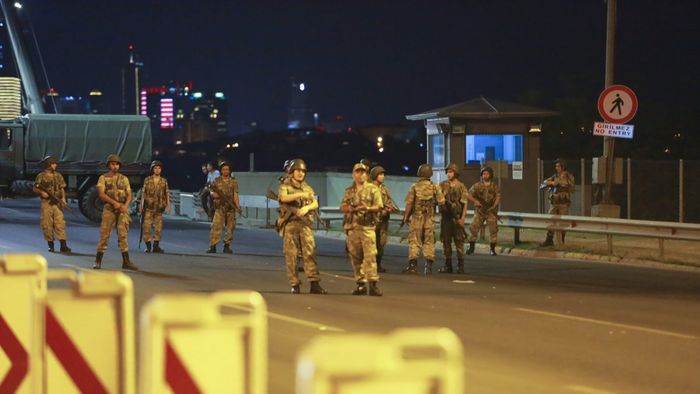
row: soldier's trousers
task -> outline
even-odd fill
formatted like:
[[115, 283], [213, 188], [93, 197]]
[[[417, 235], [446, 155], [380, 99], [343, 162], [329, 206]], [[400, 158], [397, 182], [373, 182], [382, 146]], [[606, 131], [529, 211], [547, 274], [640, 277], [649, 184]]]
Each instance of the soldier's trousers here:
[[[551, 204], [551, 206], [548, 212], [549, 214], [554, 215], [568, 215], [570, 206], [565, 204]], [[553, 237], [554, 233], [553, 231], [548, 231], [547, 233], [547, 237]], [[561, 233], [565, 234], [565, 231]]]
[[289, 221], [284, 227], [283, 234], [283, 248], [288, 279], [290, 286], [294, 286], [300, 283], [297, 273], [296, 265], [299, 254], [301, 252], [305, 274], [310, 283], [320, 281], [320, 277], [316, 260], [316, 246], [313, 232], [310, 226], [298, 220]]
[[486, 220], [489, 231], [490, 243], [497, 243], [497, 239], [498, 227], [497, 223], [498, 219], [496, 213], [489, 211], [486, 215], [482, 214], [479, 210], [475, 210], [475, 213], [471, 224], [469, 228], [470, 229], [469, 242], [473, 242], [477, 240], [478, 233], [484, 221]]
[[351, 229], [347, 232], [347, 244], [355, 279], [357, 283], [366, 283], [369, 281], [379, 281], [376, 259], [377, 254], [376, 241], [376, 228], [359, 226]]
[[112, 231], [116, 226], [118, 241], [118, 246], [121, 252], [128, 252], [128, 232], [130, 220], [130, 217], [128, 213], [122, 213], [118, 210], [113, 210], [109, 205], [105, 205], [103, 210], [100, 231], [100, 239], [97, 246], [97, 252], [105, 252], [107, 248], [108, 242]]
[[432, 214], [421, 214], [416, 211], [411, 218], [408, 235], [409, 249], [409, 260], [414, 260], [418, 258], [421, 250], [422, 249], [424, 257], [428, 260], [435, 260], [435, 242], [434, 219]]
[[382, 258], [384, 252], [384, 248], [387, 242], [388, 238], [389, 220], [384, 220], [386, 221], [381, 221], [377, 224], [375, 233], [376, 241], [376, 255], [378, 261]]
[[[143, 222], [143, 240], [147, 242], [151, 241], [152, 238], [155, 241], [160, 241], [161, 239], [162, 228], [163, 218], [163, 213], [149, 210], [144, 210], [143, 215], [144, 215]], [[153, 236], [151, 236], [151, 231], [153, 228]]]
[[210, 233], [210, 245], [217, 245], [222, 239], [222, 233], [225, 226], [226, 234], [222, 243], [230, 245], [233, 239], [233, 234], [235, 229], [236, 221], [235, 211], [225, 211], [221, 209], [217, 209], [214, 214], [214, 217], [212, 221]]
[[42, 199], [40, 207], [40, 227], [46, 241], [52, 241], [55, 239], [66, 240], [66, 225], [63, 212], [57, 205], [52, 205], [47, 201]]
[[441, 225], [441, 239], [443, 243], [443, 248], [445, 259], [451, 259], [452, 255], [452, 243], [454, 242], [458, 259], [463, 259], [464, 253], [465, 232], [463, 226], [454, 222], [454, 220], [450, 218], [442, 218]]

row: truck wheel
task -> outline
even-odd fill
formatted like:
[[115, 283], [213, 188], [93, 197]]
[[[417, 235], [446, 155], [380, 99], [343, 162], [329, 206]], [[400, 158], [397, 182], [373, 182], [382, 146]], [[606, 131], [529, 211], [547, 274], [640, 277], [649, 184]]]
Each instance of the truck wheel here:
[[33, 190], [34, 182], [30, 180], [16, 180], [11, 184], [11, 189], [12, 193], [16, 196], [27, 197], [33, 196]]
[[82, 195], [80, 199], [80, 209], [83, 214], [89, 219], [94, 222], [100, 222], [101, 220], [104, 204], [99, 198], [98, 191], [95, 184], [85, 191]]

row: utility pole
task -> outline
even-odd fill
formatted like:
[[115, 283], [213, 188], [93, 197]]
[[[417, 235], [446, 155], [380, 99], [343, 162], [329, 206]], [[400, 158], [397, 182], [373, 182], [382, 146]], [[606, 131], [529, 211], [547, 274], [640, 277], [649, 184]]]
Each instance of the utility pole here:
[[[606, 41], [605, 83], [605, 89], [614, 83], [614, 56], [615, 40], [616, 18], [616, 8], [617, 0], [607, 0], [607, 18]], [[614, 160], [614, 145], [615, 139], [612, 137], [604, 137], [604, 146], [603, 155], [605, 158], [605, 186], [603, 192], [603, 204], [613, 204], [612, 195], [612, 180]]]

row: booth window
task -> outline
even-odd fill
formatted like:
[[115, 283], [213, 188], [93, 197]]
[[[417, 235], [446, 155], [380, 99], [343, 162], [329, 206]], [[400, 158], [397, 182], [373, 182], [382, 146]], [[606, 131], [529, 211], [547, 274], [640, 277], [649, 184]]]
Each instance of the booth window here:
[[523, 136], [519, 134], [502, 135], [498, 134], [485, 134], [475, 135], [466, 135], [466, 164], [482, 164], [488, 161], [492, 161], [499, 160], [508, 162], [510, 165], [514, 161], [523, 161]]
[[437, 134], [428, 136], [429, 144], [429, 164], [434, 168], [445, 168], [445, 136], [442, 134]]
[[0, 150], [8, 150], [10, 147], [12, 143], [12, 129], [8, 128], [5, 129], [0, 131]]

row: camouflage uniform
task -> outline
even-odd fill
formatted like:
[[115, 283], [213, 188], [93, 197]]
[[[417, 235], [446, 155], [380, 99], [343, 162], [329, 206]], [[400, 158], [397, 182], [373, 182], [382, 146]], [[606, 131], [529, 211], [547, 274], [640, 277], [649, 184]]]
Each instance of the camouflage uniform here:
[[471, 243], [476, 241], [478, 233], [484, 221], [486, 221], [489, 229], [490, 242], [493, 246], [497, 241], [498, 226], [497, 207], [490, 209], [495, 201], [500, 197], [500, 189], [496, 183], [492, 181], [487, 185], [482, 180], [472, 185], [469, 191], [470, 195], [482, 204], [481, 208], [475, 208], [474, 217], [470, 226], [469, 242]]
[[406, 206], [411, 205], [411, 218], [409, 228], [408, 240], [409, 244], [409, 264], [415, 267], [415, 263], [422, 248], [424, 257], [428, 262], [426, 266], [434, 261], [435, 255], [435, 246], [434, 217], [436, 205], [442, 205], [446, 202], [444, 195], [440, 188], [428, 179], [424, 178], [413, 184], [408, 192], [405, 200]]
[[224, 246], [227, 247], [232, 243], [236, 222], [236, 207], [233, 205], [234, 201], [234, 195], [238, 193], [238, 185], [236, 179], [230, 176], [225, 178], [221, 176], [215, 179], [212, 183], [212, 188], [220, 191], [224, 195], [220, 195], [218, 199], [215, 199], [215, 211], [211, 226], [209, 247], [215, 247], [222, 239], [223, 226], [225, 226], [226, 230], [226, 235], [223, 240]]
[[[347, 214], [344, 225], [347, 235], [347, 247], [351, 260], [354, 276], [358, 285], [379, 281], [376, 258], [377, 254], [377, 247], [376, 230], [378, 212], [359, 211]], [[340, 204], [355, 207], [363, 206], [382, 209], [384, 207], [380, 188], [371, 182], [366, 182], [360, 191], [355, 183], [347, 188]]]
[[384, 248], [387, 242], [388, 237], [390, 213], [399, 209], [398, 208], [392, 198], [389, 189], [385, 184], [374, 181], [373, 184], [379, 188], [382, 201], [386, 209], [379, 212], [375, 234], [376, 232], [377, 264], [381, 266], [381, 262], [384, 252]]
[[[160, 177], [150, 176], [145, 179], [143, 189], [144, 206], [143, 215], [143, 241], [150, 242], [152, 238], [155, 241], [160, 241], [161, 237], [163, 218], [163, 213], [166, 208], [169, 190], [166, 178]], [[154, 234], [151, 238], [151, 231], [152, 227]]]
[[[43, 233], [45, 240], [53, 242], [55, 238], [61, 240], [66, 240], [66, 225], [63, 213], [61, 207], [49, 198], [41, 198], [40, 213], [40, 227]], [[34, 188], [38, 188], [39, 186], [58, 199], [63, 201], [66, 184], [62, 175], [56, 171], [52, 173], [47, 170], [37, 175]]]
[[[571, 203], [571, 194], [574, 190], [575, 186], [574, 176], [569, 172], [564, 170], [560, 173], [554, 175], [547, 180], [554, 181], [555, 185], [550, 188], [549, 200], [551, 205], [548, 213], [552, 215], [568, 215]], [[547, 240], [542, 244], [543, 246], [552, 245], [553, 237], [554, 234], [551, 230], [547, 232]], [[562, 236], [561, 241], [564, 242], [565, 232], [561, 232]]]
[[[100, 231], [100, 239], [97, 246], [97, 252], [102, 254], [106, 250], [112, 229], [116, 226], [117, 232], [119, 249], [123, 253], [128, 251], [128, 230], [131, 219], [129, 215], [122, 213], [119, 209], [115, 209], [111, 204], [105, 204], [103, 210]], [[119, 203], [123, 203], [127, 201], [127, 197], [132, 193], [129, 181], [127, 177], [118, 173], [116, 175], [104, 174], [99, 177], [97, 185], [98, 190], [102, 190], [111, 198]]]
[[[291, 287], [299, 286], [300, 282], [297, 274], [296, 263], [300, 252], [302, 256], [305, 274], [309, 282], [320, 282], [320, 277], [316, 260], [316, 246], [313, 232], [311, 227], [313, 222], [313, 213], [309, 212], [302, 218], [295, 214], [295, 211], [312, 202], [308, 200], [280, 203], [282, 215], [288, 215], [281, 225], [286, 269], [289, 283]], [[302, 193], [310, 193], [315, 195], [314, 191], [305, 181], [297, 186], [290, 176], [281, 183], [278, 192], [278, 196]]]
[[457, 222], [462, 216], [463, 210], [468, 202], [467, 196], [468, 192], [466, 186], [456, 178], [452, 181], [446, 180], [440, 183], [440, 188], [445, 196], [446, 202], [446, 208], [441, 217], [441, 239], [443, 243], [443, 248], [446, 261], [450, 261], [452, 256], [452, 242], [454, 241], [458, 260], [462, 261], [464, 257], [464, 252], [465, 232], [464, 227]]

